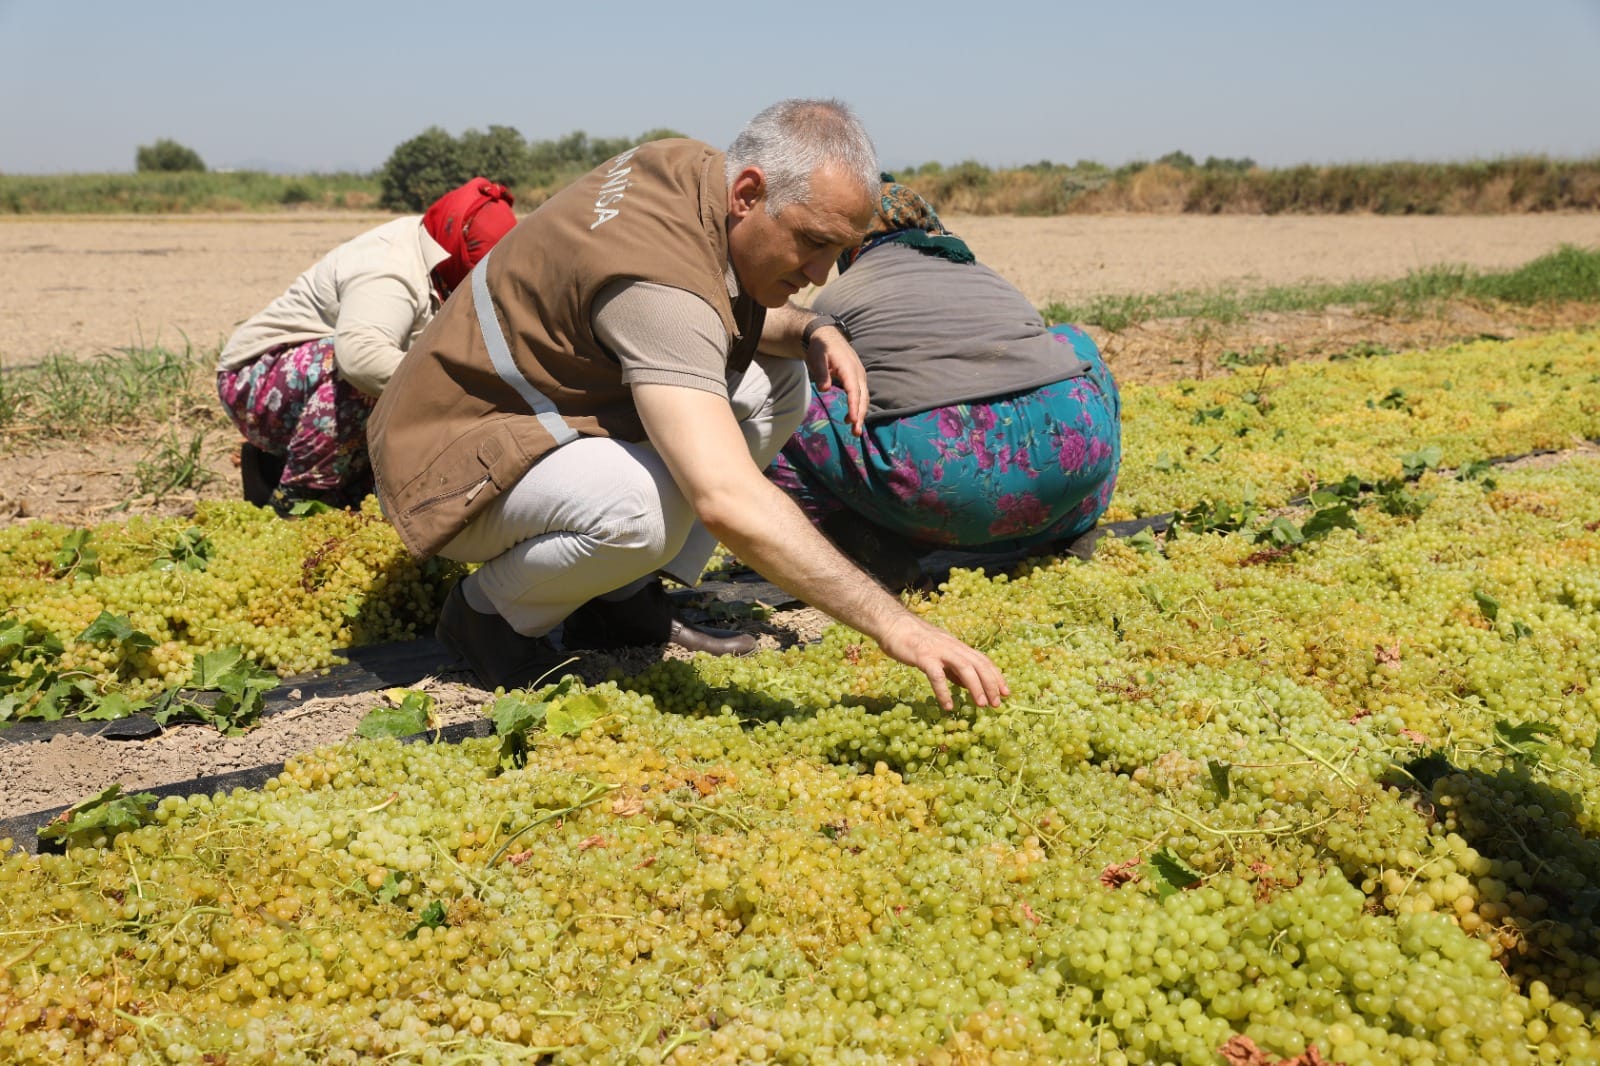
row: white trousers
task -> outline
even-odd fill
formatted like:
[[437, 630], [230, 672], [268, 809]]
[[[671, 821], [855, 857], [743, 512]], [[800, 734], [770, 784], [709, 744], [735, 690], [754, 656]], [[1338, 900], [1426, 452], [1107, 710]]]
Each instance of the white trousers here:
[[[651, 445], [584, 436], [545, 455], [510, 490], [502, 494], [440, 552], [448, 559], [484, 564], [466, 579], [463, 591], [469, 605], [478, 611], [499, 613], [520, 633], [532, 636], [547, 634], [587, 600], [617, 592], [632, 593], [658, 570], [685, 584], [696, 584], [716, 545]], [[801, 361], [758, 355], [733, 388], [731, 404], [754, 463], [764, 469], [798, 427], [810, 398], [805, 367]]]

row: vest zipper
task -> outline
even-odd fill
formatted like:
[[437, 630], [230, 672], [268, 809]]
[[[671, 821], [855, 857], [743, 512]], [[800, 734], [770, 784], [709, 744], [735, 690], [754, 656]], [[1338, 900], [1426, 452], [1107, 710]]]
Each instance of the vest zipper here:
[[492, 477], [486, 474], [480, 480], [464, 489], [458, 489], [430, 497], [420, 502], [411, 509], [411, 514], [418, 514], [427, 510], [439, 503], [447, 501], [465, 493], [464, 504], [469, 504], [492, 482]]

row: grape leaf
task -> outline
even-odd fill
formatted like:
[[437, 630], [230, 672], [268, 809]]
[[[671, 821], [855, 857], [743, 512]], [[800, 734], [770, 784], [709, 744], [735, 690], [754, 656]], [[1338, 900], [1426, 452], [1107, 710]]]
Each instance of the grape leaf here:
[[1308, 539], [1315, 539], [1326, 535], [1336, 528], [1359, 529], [1358, 524], [1351, 511], [1350, 504], [1342, 503], [1317, 510], [1302, 526], [1301, 533]]
[[154, 560], [151, 565], [152, 569], [167, 571], [178, 569], [194, 571], [205, 571], [209, 565], [211, 549], [211, 544], [199, 528], [191, 527], [178, 535], [163, 555]]
[[59, 841], [64, 846], [84, 846], [102, 834], [109, 840], [121, 833], [150, 823], [153, 819], [153, 805], [157, 798], [151, 793], [122, 794], [120, 784], [113, 784], [98, 796], [71, 807], [38, 831], [39, 841]]
[[1230, 797], [1230, 779], [1231, 765], [1212, 759], [1208, 759], [1207, 764], [1213, 787], [1221, 799], [1226, 800]]
[[376, 894], [376, 898], [383, 903], [392, 903], [399, 895], [401, 879], [392, 869], [386, 875]]
[[156, 647], [156, 641], [148, 635], [133, 629], [128, 617], [112, 614], [102, 609], [99, 616], [76, 638], [77, 642], [109, 641], [118, 643], [125, 654], [132, 650]]
[[546, 729], [556, 736], [577, 736], [605, 714], [605, 707], [591, 694], [585, 692], [574, 694], [553, 703], [546, 716]]
[[1483, 617], [1492, 622], [1497, 618], [1500, 606], [1497, 600], [1480, 590], [1474, 589], [1472, 594], [1479, 607]]
[[376, 707], [366, 714], [356, 728], [355, 735], [365, 738], [392, 737], [396, 738], [414, 735], [429, 728], [435, 701], [431, 695], [417, 690], [399, 690], [401, 694], [396, 705]]
[[1164, 898], [1200, 883], [1204, 879], [1200, 873], [1181, 859], [1169, 848], [1163, 848], [1150, 857], [1147, 864], [1155, 874], [1155, 883], [1160, 897]]
[[[1401, 460], [1405, 476], [1409, 478], [1418, 477], [1424, 470], [1437, 468], [1442, 458], [1442, 448], [1436, 444], [1430, 444], [1415, 452], [1402, 455]], [[1397, 389], [1393, 392], [1399, 393], [1402, 391]]]
[[74, 529], [64, 538], [60, 547], [52, 558], [54, 576], [59, 578], [77, 574], [90, 577], [99, 575], [98, 551], [87, 545], [93, 534], [87, 529]]
[[246, 658], [241, 648], [234, 646], [219, 649], [196, 657], [190, 682], [192, 687], [203, 690], [215, 688], [222, 677], [235, 668]]
[[196, 698], [176, 689], [166, 691], [153, 703], [151, 716], [158, 724], [165, 725], [174, 720], [197, 720], [211, 725], [228, 735], [240, 734], [259, 717], [264, 704], [264, 693], [277, 686], [278, 679], [275, 673], [263, 669], [251, 660], [237, 647], [227, 647], [197, 657], [188, 688], [206, 694], [216, 692], [215, 696], [204, 699]]
[[111, 691], [94, 701], [93, 705], [79, 711], [75, 716], [78, 720], [89, 721], [107, 721], [118, 720], [129, 717], [145, 706], [145, 701], [133, 700], [123, 692]]
[[9, 663], [27, 645], [28, 627], [21, 623], [15, 623], [0, 629], [0, 664]]
[[322, 501], [310, 499], [297, 499], [289, 506], [289, 515], [296, 517], [303, 517], [334, 512], [336, 508]]
[[1278, 516], [1253, 537], [1252, 543], [1269, 543], [1282, 547], [1296, 546], [1305, 542], [1305, 537], [1301, 530], [1295, 526], [1293, 522], [1286, 517]]
[[1155, 554], [1160, 552], [1160, 546], [1150, 528], [1146, 527], [1125, 540], [1129, 546], [1144, 554]]
[[93, 703], [98, 699], [98, 693], [92, 680], [82, 677], [70, 679], [56, 679], [43, 690], [38, 700], [24, 717], [55, 721], [74, 712], [78, 703]]
[[524, 691], [514, 691], [498, 698], [489, 712], [497, 733], [501, 738], [500, 762], [501, 768], [519, 768], [525, 764], [528, 747], [528, 734], [544, 725], [551, 703], [569, 692], [573, 684], [572, 678], [565, 677], [549, 691], [544, 699]]
[[1514, 724], [1504, 719], [1495, 721], [1496, 742], [1516, 754], [1537, 758], [1547, 747], [1538, 737], [1547, 735], [1555, 735], [1560, 731], [1545, 723], [1536, 722], [1518, 723]]
[[419, 920], [405, 935], [405, 939], [415, 939], [418, 933], [423, 927], [434, 928], [440, 928], [447, 925], [446, 910], [441, 900], [433, 900], [422, 912]]

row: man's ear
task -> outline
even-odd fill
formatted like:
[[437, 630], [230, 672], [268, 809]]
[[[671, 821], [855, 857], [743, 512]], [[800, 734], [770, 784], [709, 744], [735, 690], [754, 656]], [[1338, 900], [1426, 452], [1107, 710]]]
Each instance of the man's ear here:
[[752, 165], [744, 168], [736, 174], [729, 189], [729, 211], [736, 219], [745, 217], [761, 206], [765, 196], [765, 179], [763, 171], [757, 166]]

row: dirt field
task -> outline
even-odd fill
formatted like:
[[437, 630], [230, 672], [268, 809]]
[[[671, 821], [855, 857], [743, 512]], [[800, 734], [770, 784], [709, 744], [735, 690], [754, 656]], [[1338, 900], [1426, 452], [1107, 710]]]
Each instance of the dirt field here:
[[[52, 353], [88, 355], [142, 342], [212, 352], [241, 319], [255, 312], [325, 250], [381, 220], [371, 215], [266, 217], [0, 218], [0, 366], [24, 366]], [[950, 217], [948, 224], [1037, 305], [1098, 295], [1396, 277], [1415, 269], [1447, 263], [1491, 270], [1517, 266], [1564, 243], [1600, 247], [1600, 216], [1528, 216], [1489, 218], [1202, 218], [1132, 216], [1036, 219]], [[223, 738], [207, 727], [177, 727], [152, 740], [123, 742], [66, 735], [47, 743], [10, 743], [0, 730], [0, 814], [41, 810], [97, 793], [114, 781], [132, 790], [268, 762], [343, 738], [380, 698], [375, 694], [314, 701], [239, 738]], [[1600, 306], [1515, 314], [1462, 306], [1424, 322], [1375, 321], [1338, 310], [1298, 316], [1268, 316], [1218, 329], [1179, 322], [1149, 323], [1113, 336], [1096, 335], [1114, 371], [1123, 382], [1205, 375], [1222, 351], [1259, 344], [1282, 346], [1289, 358], [1314, 357], [1364, 340], [1402, 347], [1600, 320]], [[14, 442], [0, 439], [0, 525], [43, 517], [87, 526], [130, 504], [130, 472], [149, 444], [150, 429], [109, 427], [100, 440]], [[149, 502], [132, 499], [129, 513], [184, 514], [198, 497], [237, 497], [236, 441], [213, 404], [171, 416], [187, 430], [208, 425], [206, 462], [219, 479], [198, 492]], [[446, 721], [477, 716], [487, 694], [445, 678], [431, 683]], [[826, 620], [807, 609], [782, 615], [773, 621], [798, 637], [815, 632]], [[606, 663], [587, 664], [602, 677]]]
[[[53, 352], [82, 355], [140, 343], [215, 349], [241, 320], [256, 312], [324, 252], [388, 216], [285, 214], [263, 216], [70, 217], [0, 216], [0, 365], [25, 365]], [[1414, 269], [1444, 264], [1496, 269], [1519, 265], [1565, 242], [1600, 247], [1600, 215], [1523, 215], [1499, 217], [1211, 217], [1155, 216], [1021, 218], [951, 216], [945, 221], [983, 260], [1016, 284], [1037, 306], [1107, 294], [1146, 293], [1227, 285], [1261, 286], [1313, 279], [1329, 281], [1399, 277]]]

